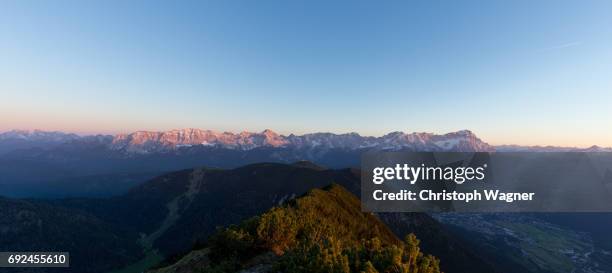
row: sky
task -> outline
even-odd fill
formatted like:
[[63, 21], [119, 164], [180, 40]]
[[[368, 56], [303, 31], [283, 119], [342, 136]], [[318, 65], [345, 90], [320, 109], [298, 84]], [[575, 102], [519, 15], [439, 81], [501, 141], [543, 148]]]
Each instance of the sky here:
[[0, 2], [0, 130], [29, 129], [59, 130], [84, 134], [198, 128], [237, 132], [271, 129], [280, 133], [349, 132], [378, 136], [392, 131], [444, 133], [468, 128], [490, 144], [585, 146], [612, 146], [612, 1], [236, 1], [45, 1], [9, 0]]

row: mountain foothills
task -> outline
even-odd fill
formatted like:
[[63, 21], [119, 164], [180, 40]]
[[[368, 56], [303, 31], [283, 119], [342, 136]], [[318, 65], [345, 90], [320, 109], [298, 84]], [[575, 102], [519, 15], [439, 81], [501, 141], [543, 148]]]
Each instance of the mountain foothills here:
[[[137, 234], [131, 233], [127, 230], [110, 224], [91, 214], [81, 211], [34, 200], [21, 200], [0, 198], [0, 251], [70, 251], [71, 272], [104, 272], [113, 268], [126, 264], [143, 257], [140, 245], [133, 239]], [[0, 268], [0, 272], [61, 272], [61, 269], [52, 270], [46, 269], [32, 269]]]
[[[258, 215], [272, 222], [259, 222], [260, 225], [295, 223], [294, 237], [252, 246], [244, 257], [240, 254], [235, 261], [229, 257], [209, 256], [218, 265], [240, 261], [240, 267], [268, 263], [268, 261], [257, 262], [259, 258], [271, 257], [270, 266], [279, 261], [268, 253], [282, 254], [296, 251], [303, 247], [302, 251], [315, 251], [317, 246], [300, 244], [306, 234], [315, 235], [320, 233], [305, 228], [316, 222], [325, 223], [325, 218], [329, 221], [320, 232], [321, 240], [315, 241], [322, 249], [321, 259], [332, 257], [344, 264], [345, 249], [373, 257], [359, 261], [364, 263], [371, 262], [376, 270], [382, 269], [373, 256], [408, 251], [407, 246], [415, 240], [401, 242], [396, 236], [402, 238], [412, 232], [421, 240], [420, 248], [440, 258], [439, 267], [446, 272], [495, 272], [494, 267], [483, 260], [460, 240], [450, 235], [436, 220], [425, 214], [382, 214], [380, 220], [360, 212], [360, 204], [342, 190], [333, 190], [342, 198], [325, 201], [325, 207], [294, 207], [292, 200], [314, 189], [335, 183], [358, 194], [359, 172], [354, 169], [329, 170], [304, 161], [296, 164], [259, 163], [229, 170], [201, 168], [168, 173], [135, 187], [127, 193], [116, 197], [33, 200], [20, 200], [8, 199], [0, 204], [3, 215], [0, 227], [1, 248], [5, 251], [18, 244], [23, 249], [51, 249], [59, 240], [63, 250], [75, 253], [70, 272], [141, 272], [165, 259], [168, 265], [179, 260], [195, 246], [211, 246], [210, 236], [219, 232], [217, 228], [231, 226]], [[364, 252], [363, 244], [378, 244], [374, 237], [381, 240], [380, 252]], [[364, 221], [346, 222], [348, 216], [363, 217]], [[362, 242], [354, 238], [365, 235], [371, 242]], [[331, 198], [328, 193], [320, 192], [317, 198]], [[189, 257], [201, 257], [202, 251], [188, 254]], [[337, 242], [333, 243], [322, 238], [336, 238]], [[437, 267], [437, 261], [432, 258], [428, 262]], [[355, 266], [356, 259], [351, 259], [348, 266]], [[264, 237], [252, 237], [261, 243]], [[109, 259], [95, 259], [98, 255]], [[299, 220], [301, 215], [311, 217]], [[311, 213], [323, 213], [316, 217]], [[42, 269], [33, 272], [48, 272]], [[270, 230], [268, 234], [279, 234]], [[32, 231], [39, 235], [31, 236]], [[300, 259], [297, 251], [295, 258]]]

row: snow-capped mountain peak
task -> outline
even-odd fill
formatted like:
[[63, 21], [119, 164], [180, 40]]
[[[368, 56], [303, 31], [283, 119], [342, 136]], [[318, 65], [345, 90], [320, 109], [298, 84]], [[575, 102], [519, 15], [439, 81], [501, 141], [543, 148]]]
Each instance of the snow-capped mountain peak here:
[[13, 130], [2, 133], [0, 133], [0, 140], [11, 140], [34, 141], [57, 142], [64, 142], [74, 140], [79, 138], [79, 136], [75, 134], [66, 133], [55, 131], [46, 131], [35, 129], [37, 130]]
[[315, 133], [300, 135], [281, 135], [269, 129], [256, 133], [244, 131], [240, 133], [222, 132], [189, 128], [162, 132], [140, 131], [129, 134], [121, 134], [114, 137], [110, 145], [111, 149], [124, 151], [130, 153], [140, 153], [145, 154], [155, 152], [167, 152], [186, 147], [199, 146], [212, 146], [231, 149], [248, 150], [263, 147], [280, 147], [300, 149], [346, 149], [351, 150], [369, 148], [392, 149], [409, 149], [429, 151], [444, 151], [448, 150], [467, 151], [490, 151], [494, 149], [479, 139], [471, 132], [466, 130], [440, 135], [429, 133], [413, 133], [393, 132], [380, 137], [362, 136], [356, 133], [337, 134], [331, 133]]
[[281, 135], [269, 129], [258, 132], [252, 132], [244, 131], [239, 133], [225, 132], [193, 128], [187, 128], [165, 131], [138, 131], [127, 134], [86, 136], [79, 136], [75, 134], [37, 130], [14, 130], [0, 133], [0, 153], [18, 149], [37, 148], [50, 148], [62, 145], [88, 147], [101, 147], [124, 154], [130, 155], [174, 152], [190, 148], [214, 148], [246, 151], [261, 148], [279, 148], [305, 152], [312, 155], [324, 153], [330, 150], [392, 150], [472, 152], [477, 151], [496, 151], [500, 152], [515, 151], [553, 152], [560, 151], [593, 152], [612, 152], [612, 148], [594, 146], [587, 148], [544, 146], [528, 146], [508, 145], [492, 146], [481, 140], [472, 131], [464, 130], [442, 134], [422, 132], [407, 133], [400, 131], [391, 132], [380, 137], [364, 136], [353, 132], [340, 134], [325, 132], [310, 133], [301, 135]]

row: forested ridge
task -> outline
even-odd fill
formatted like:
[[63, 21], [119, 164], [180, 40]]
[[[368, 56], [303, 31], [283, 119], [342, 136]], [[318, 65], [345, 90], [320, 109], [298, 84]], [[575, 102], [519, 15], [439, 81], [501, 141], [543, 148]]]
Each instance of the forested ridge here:
[[[369, 272], [428, 273], [440, 272], [439, 260], [433, 256], [420, 252], [419, 241], [414, 234], [407, 234], [403, 240], [398, 239], [374, 214], [360, 212], [360, 202], [356, 197], [340, 186], [335, 184], [322, 189], [313, 189], [303, 196], [289, 201], [283, 205], [275, 207], [260, 215], [244, 221], [240, 224], [221, 229], [211, 237], [206, 245], [207, 261], [203, 266], [200, 262], [196, 268], [189, 268], [191, 272], [219, 273], [241, 271], [252, 272]], [[170, 266], [158, 272], [175, 272]]]

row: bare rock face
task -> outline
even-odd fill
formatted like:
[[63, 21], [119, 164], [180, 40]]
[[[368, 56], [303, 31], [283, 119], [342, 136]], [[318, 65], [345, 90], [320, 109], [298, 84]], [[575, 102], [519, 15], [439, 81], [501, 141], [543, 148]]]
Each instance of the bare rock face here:
[[218, 132], [214, 131], [189, 128], [189, 129], [174, 130], [163, 132], [140, 131], [129, 134], [122, 134], [115, 136], [111, 144], [111, 149], [137, 153], [147, 153], [171, 150], [182, 147], [186, 147], [198, 145], [209, 146], [220, 146], [226, 148], [247, 150], [263, 146], [279, 147], [288, 144], [285, 138], [270, 130], [266, 130], [260, 133], [243, 132], [236, 134], [228, 132]]
[[484, 142], [471, 132], [466, 130], [440, 135], [428, 133], [413, 133], [393, 132], [380, 137], [362, 136], [356, 133], [339, 134], [327, 133], [316, 133], [301, 135], [280, 135], [271, 130], [267, 129], [259, 133], [248, 132], [234, 133], [195, 129], [190, 128], [163, 132], [140, 131], [129, 134], [121, 134], [114, 137], [110, 145], [111, 149], [124, 151], [128, 153], [137, 153], [144, 154], [158, 152], [171, 151], [181, 147], [202, 146], [212, 146], [231, 149], [244, 150], [249, 150], [262, 147], [283, 147], [299, 149], [342, 149], [351, 150], [373, 148], [394, 150], [407, 148], [422, 151], [494, 151], [493, 147]]
[[612, 152], [612, 147], [604, 147], [594, 146], [586, 148], [547, 146], [534, 146], [506, 145], [492, 146], [482, 140], [469, 130], [464, 130], [442, 134], [437, 134], [420, 132], [406, 133], [398, 131], [389, 133], [379, 137], [369, 136], [362, 136], [357, 133], [350, 133], [338, 134], [322, 132], [299, 135], [281, 135], [269, 129], [259, 132], [249, 132], [245, 131], [238, 133], [222, 132], [192, 128], [187, 128], [160, 132], [154, 131], [137, 131], [129, 134], [81, 136], [62, 132], [50, 132], [38, 130], [16, 130], [0, 133], [0, 154], [19, 149], [38, 148], [52, 148], [60, 145], [79, 146], [88, 146], [101, 145], [111, 151], [116, 151], [130, 155], [164, 153], [175, 151], [181, 148], [196, 147], [213, 147], [243, 151], [247, 151], [262, 147], [295, 149], [295, 150], [320, 152], [333, 149], [350, 150], [374, 149], [385, 150], [442, 151], [465, 152], [516, 152], [520, 151], [543, 152]]

